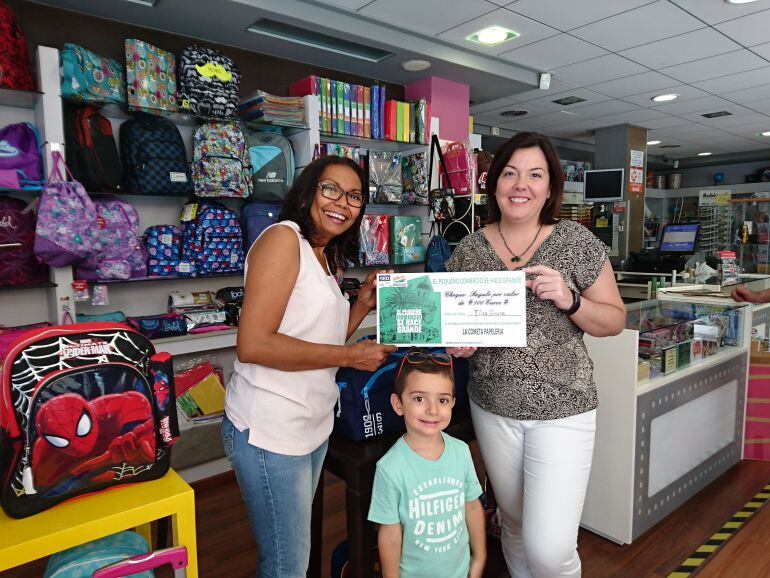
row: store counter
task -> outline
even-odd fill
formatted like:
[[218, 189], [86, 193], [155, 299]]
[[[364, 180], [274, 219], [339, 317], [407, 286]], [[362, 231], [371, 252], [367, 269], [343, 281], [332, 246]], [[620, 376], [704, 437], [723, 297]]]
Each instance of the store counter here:
[[681, 505], [741, 459], [749, 348], [748, 307], [653, 300], [627, 305], [627, 327], [618, 336], [603, 338], [584, 337], [594, 365], [594, 374], [599, 396], [595, 452], [581, 524], [586, 528], [619, 543], [630, 543]]

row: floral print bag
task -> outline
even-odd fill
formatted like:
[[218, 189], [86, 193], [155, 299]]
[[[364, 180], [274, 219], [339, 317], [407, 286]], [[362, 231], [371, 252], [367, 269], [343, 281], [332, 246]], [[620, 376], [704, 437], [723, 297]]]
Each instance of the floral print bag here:
[[155, 112], [162, 111], [175, 113], [178, 109], [177, 104], [176, 59], [173, 54], [137, 39], [125, 39], [127, 93], [129, 110], [136, 111]]

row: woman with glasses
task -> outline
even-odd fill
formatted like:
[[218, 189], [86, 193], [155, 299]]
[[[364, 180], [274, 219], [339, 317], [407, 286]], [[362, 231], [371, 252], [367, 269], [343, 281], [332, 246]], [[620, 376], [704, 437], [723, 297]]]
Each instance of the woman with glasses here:
[[483, 458], [501, 511], [503, 550], [510, 575], [519, 578], [582, 575], [577, 548], [577, 535], [592, 458], [596, 421], [597, 394], [592, 375], [592, 364], [583, 341], [584, 332], [594, 336], [616, 335], [624, 328], [625, 311], [604, 246], [586, 227], [557, 217], [562, 200], [564, 179], [556, 150], [548, 138], [536, 133], [518, 133], [501, 147], [488, 171], [486, 183], [489, 216], [486, 226], [463, 239], [447, 263], [448, 271], [490, 271], [521, 270], [527, 274], [526, 316], [527, 346], [522, 348], [463, 348], [453, 351], [454, 355], [471, 356], [471, 379], [469, 385], [472, 418]]
[[358, 258], [359, 230], [366, 202], [363, 171], [353, 160], [328, 155], [310, 163], [289, 189], [278, 223], [265, 230], [250, 249], [246, 259], [244, 299], [237, 338], [237, 358], [227, 390], [222, 432], [224, 446], [237, 478], [259, 550], [259, 578], [304, 578], [309, 564], [311, 507], [333, 424], [333, 410], [338, 394], [334, 373], [341, 365], [374, 372], [395, 347], [364, 341], [347, 347], [345, 343], [375, 304], [374, 272], [367, 277], [353, 306], [343, 296], [334, 277]]

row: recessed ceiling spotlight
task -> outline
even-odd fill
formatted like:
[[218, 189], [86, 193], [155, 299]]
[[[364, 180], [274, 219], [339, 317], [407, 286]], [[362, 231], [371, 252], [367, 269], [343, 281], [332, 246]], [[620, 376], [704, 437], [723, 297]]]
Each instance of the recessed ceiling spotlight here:
[[667, 102], [672, 101], [678, 98], [681, 95], [672, 93], [670, 94], [664, 94], [653, 97], [650, 99], [656, 102]]
[[525, 110], [507, 110], [500, 112], [500, 116], [509, 117], [516, 117], [525, 115], [529, 112]]
[[710, 156], [713, 154], [710, 152], [701, 152], [696, 154], [698, 155], [696, 156], [703, 156], [701, 157]]
[[466, 37], [466, 40], [486, 45], [487, 46], [495, 46], [518, 37], [519, 33], [513, 31], [499, 26], [490, 26], [474, 33]]
[[765, 131], [757, 133], [757, 136], [770, 137], [770, 131]]
[[661, 141], [659, 140], [651, 140], [646, 143], [649, 146], [657, 145], [661, 143]]
[[754, 1], [756, 0], [724, 0], [728, 3], [733, 4], [742, 4], [749, 3]]
[[431, 67], [431, 62], [424, 60], [415, 59], [413, 60], [409, 60], [402, 62], [401, 67], [406, 71], [412, 72], [416, 72], [423, 71]]

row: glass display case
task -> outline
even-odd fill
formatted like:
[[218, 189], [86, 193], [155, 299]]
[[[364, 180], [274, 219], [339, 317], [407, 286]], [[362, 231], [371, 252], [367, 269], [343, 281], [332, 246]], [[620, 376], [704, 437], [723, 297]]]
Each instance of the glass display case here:
[[627, 305], [626, 329], [639, 331], [637, 382], [642, 383], [662, 375], [666, 375], [688, 367], [716, 354], [725, 348], [743, 346], [743, 334], [741, 309], [745, 306], [741, 304], [720, 305], [654, 300], [649, 300]]
[[766, 274], [770, 273], [770, 193], [756, 193], [761, 196], [738, 199], [731, 199], [730, 204], [733, 208], [732, 247], [736, 254], [741, 271], [745, 273], [753, 273]]

